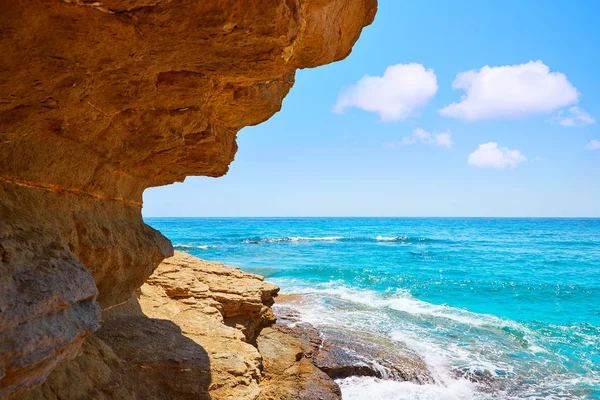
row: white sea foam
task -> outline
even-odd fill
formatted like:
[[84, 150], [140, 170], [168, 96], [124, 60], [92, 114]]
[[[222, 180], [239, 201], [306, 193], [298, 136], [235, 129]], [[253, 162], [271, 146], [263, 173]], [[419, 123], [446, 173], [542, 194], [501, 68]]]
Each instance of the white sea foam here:
[[475, 391], [473, 384], [465, 380], [456, 380], [447, 385], [438, 385], [432, 384], [420, 385], [409, 382], [402, 382], [364, 377], [351, 377], [335, 381], [340, 385], [344, 400], [443, 400], [459, 400], [484, 399], [489, 398]]
[[408, 240], [408, 237], [406, 236], [398, 236], [388, 237], [379, 235], [376, 238], [377, 241], [404, 241]]
[[274, 243], [289, 242], [296, 243], [294, 242], [317, 241], [336, 241], [345, 239], [349, 239], [342, 236], [336, 236], [314, 237], [307, 237], [298, 236], [294, 237], [274, 238], [265, 238], [257, 240], [247, 239], [242, 242], [249, 244], [268, 243]]
[[[313, 288], [298, 287], [293, 290], [294, 293], [314, 295], [323, 295], [335, 297], [353, 303], [362, 305], [376, 309], [382, 309], [386, 308], [405, 313], [413, 317], [439, 322], [445, 321], [465, 325], [464, 329], [478, 328], [499, 330], [506, 328], [520, 333], [532, 352], [542, 352], [546, 351], [541, 344], [535, 344], [535, 334], [525, 326], [516, 322], [488, 314], [482, 314], [471, 312], [465, 309], [443, 305], [432, 304], [418, 299], [405, 290], [398, 290], [391, 294], [384, 294], [370, 290], [358, 290], [343, 286], [341, 281], [333, 281]], [[453, 329], [457, 328], [453, 325]]]
[[345, 238], [341, 236], [335, 236], [315, 237], [304, 237], [298, 236], [296, 237], [292, 237], [288, 238], [289, 240], [293, 242], [304, 241], [335, 241], [340, 240]]
[[188, 249], [201, 249], [205, 250], [210, 249], [216, 249], [220, 248], [220, 246], [212, 245], [201, 245], [181, 244], [174, 244], [173, 246], [175, 250], [179, 249], [179, 250], [183, 249], [187, 250]]
[[319, 288], [298, 288], [294, 293], [305, 294], [323, 294], [335, 296], [348, 301], [368, 306], [374, 308], [389, 308], [410, 314], [449, 319], [459, 323], [474, 326], [494, 325], [502, 327], [512, 321], [506, 321], [492, 315], [474, 313], [461, 309], [444, 305], [437, 305], [422, 301], [412, 296], [409, 292], [401, 290], [396, 291], [394, 295], [390, 296], [383, 296], [375, 291], [367, 290], [355, 290], [342, 286], [338, 286], [334, 284], [323, 285]]
[[[523, 324], [491, 315], [474, 313], [464, 309], [430, 303], [417, 299], [408, 292], [381, 293], [369, 290], [358, 290], [344, 286], [342, 281], [335, 281], [307, 288], [299, 282], [280, 282], [290, 292], [304, 294], [304, 300], [295, 305], [303, 320], [317, 326], [334, 326], [380, 335], [404, 344], [422, 357], [433, 375], [436, 384], [418, 385], [366, 378], [351, 378], [340, 381], [345, 399], [486, 399], [490, 389], [502, 398], [518, 398], [503, 392], [502, 385], [523, 372], [516, 371], [511, 354], [523, 352], [529, 353], [534, 367], [545, 371], [544, 360], [538, 358], [550, 353], [544, 346], [544, 339]], [[553, 371], [555, 378], [539, 384], [555, 388], [563, 386], [566, 376]], [[537, 384], [530, 388], [521, 388], [522, 392], [543, 393], [547, 390]], [[483, 377], [481, 384], [471, 383], [466, 376]], [[489, 388], [482, 392], [482, 387]]]

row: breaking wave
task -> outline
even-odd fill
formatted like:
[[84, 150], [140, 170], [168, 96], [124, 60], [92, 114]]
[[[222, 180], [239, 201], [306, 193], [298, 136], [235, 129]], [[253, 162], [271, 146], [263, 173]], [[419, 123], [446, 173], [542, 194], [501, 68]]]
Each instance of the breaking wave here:
[[[303, 320], [317, 326], [336, 326], [379, 335], [403, 344], [421, 356], [434, 376], [436, 383], [423, 385], [370, 378], [347, 378], [338, 381], [345, 399], [355, 400], [378, 399], [518, 399], [547, 392], [546, 399], [586, 399], [591, 395], [590, 388], [596, 386], [600, 375], [593, 364], [577, 366], [587, 371], [582, 379], [580, 371], [571, 371], [563, 365], [570, 363], [568, 356], [557, 355], [552, 347], [559, 343], [568, 345], [575, 341], [589, 353], [596, 354], [600, 349], [600, 345], [594, 341], [600, 334], [600, 327], [586, 326], [548, 326], [553, 332], [540, 331], [537, 327], [493, 315], [475, 313], [461, 308], [434, 304], [418, 299], [405, 290], [387, 293], [350, 288], [338, 280], [310, 287], [290, 281], [280, 280], [279, 284], [288, 292], [302, 294], [303, 300], [293, 304]], [[515, 355], [520, 358], [518, 364], [514, 359]]]
[[421, 237], [412, 238], [404, 235], [394, 236], [387, 236], [379, 235], [375, 237], [336, 236], [311, 237], [295, 236], [276, 238], [252, 238], [243, 240], [242, 243], [249, 244], [278, 243], [286, 243], [309, 242], [317, 241], [332, 242], [387, 242], [391, 243], [396, 242], [404, 244], [408, 244], [430, 242], [442, 242], [438, 240]]
[[272, 238], [267, 238], [249, 239], [243, 240], [243, 243], [249, 244], [272, 243], [284, 243], [289, 242], [293, 243], [297, 242], [320, 241], [332, 241], [347, 240], [351, 240], [354, 238], [348, 238], [341, 236], [310, 237], [295, 236], [297, 237]]
[[205, 250], [212, 249], [216, 249], [220, 248], [220, 246], [214, 245], [201, 245], [181, 244], [174, 244], [173, 247], [176, 250], [187, 251], [195, 249], [200, 249]]

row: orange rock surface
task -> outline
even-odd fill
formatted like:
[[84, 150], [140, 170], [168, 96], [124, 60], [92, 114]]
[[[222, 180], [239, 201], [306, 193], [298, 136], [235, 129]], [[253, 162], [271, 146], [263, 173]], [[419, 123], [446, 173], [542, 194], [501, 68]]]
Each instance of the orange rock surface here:
[[176, 0], [62, 0], [16, 1], [2, 0], [0, 8], [0, 228], [0, 398], [40, 384], [60, 362], [78, 353], [82, 342], [99, 327], [100, 310], [124, 302], [140, 287], [164, 258], [172, 254], [172, 245], [158, 232], [144, 224], [141, 217], [142, 193], [146, 188], [184, 180], [187, 175], [222, 176], [236, 153], [236, 133], [243, 127], [263, 122], [280, 109], [282, 100], [292, 86], [297, 68], [311, 68], [346, 58], [364, 26], [372, 22], [376, 11], [376, 0]]

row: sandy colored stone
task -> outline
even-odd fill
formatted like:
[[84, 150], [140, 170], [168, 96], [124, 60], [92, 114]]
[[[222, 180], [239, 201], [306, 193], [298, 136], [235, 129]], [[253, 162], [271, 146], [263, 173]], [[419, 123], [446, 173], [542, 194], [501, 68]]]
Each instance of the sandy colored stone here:
[[111, 399], [134, 400], [138, 399], [133, 388], [132, 382], [124, 376], [121, 372], [125, 362], [117, 356], [113, 349], [95, 335], [85, 341], [78, 356], [72, 361], [59, 365], [42, 385], [17, 397], [22, 400], [34, 400], [38, 399], [59, 400], [63, 399], [78, 400], [90, 399], [105, 400]]
[[335, 382], [303, 356], [303, 345], [299, 340], [276, 329], [270, 328], [264, 328], [257, 339], [257, 346], [263, 358], [264, 377], [261, 386], [260, 400], [310, 400], [314, 399], [327, 400], [341, 400], [341, 391]]
[[[276, 322], [270, 307], [274, 302], [273, 298], [277, 295], [279, 288], [271, 283], [265, 282], [263, 277], [241, 271], [237, 268], [227, 267], [221, 263], [205, 261], [181, 252], [175, 252], [175, 257], [165, 259], [141, 288], [140, 303], [145, 314], [151, 317], [169, 319], [177, 322], [181, 320], [183, 324], [191, 324], [195, 318], [208, 318], [222, 324], [236, 328], [244, 334], [246, 341], [253, 342], [258, 329]], [[203, 329], [198, 323], [196, 329]]]
[[[205, 362], [190, 366], [185, 363], [186, 358], [176, 359], [170, 350], [165, 350], [164, 355], [157, 356], [161, 360], [169, 360], [175, 369], [189, 370], [186, 375], [191, 377], [188, 384], [190, 398], [200, 398], [210, 395], [212, 399], [255, 399], [260, 392], [259, 383], [261, 376], [261, 357], [256, 347], [252, 345], [256, 334], [261, 328], [274, 322], [274, 317], [269, 307], [280, 288], [264, 281], [262, 277], [244, 272], [220, 263], [205, 261], [181, 252], [176, 252], [174, 257], [166, 259], [140, 289], [138, 296], [126, 304], [107, 311], [108, 321], [97, 335], [110, 344], [114, 337], [120, 337], [120, 328], [140, 312], [152, 321], [174, 324], [182, 336], [193, 343], [197, 351], [205, 352]], [[178, 388], [181, 384], [181, 378], [176, 374], [170, 377], [159, 375], [147, 378], [160, 386], [147, 391], [146, 396], [159, 392], [165, 387], [171, 388], [169, 393], [180, 393], [175, 398], [187, 398], [188, 393]], [[127, 342], [115, 349], [118, 354], [133, 362], [139, 358], [136, 354], [129, 355], [132, 345], [144, 343], [144, 339], [127, 336]], [[107, 324], [114, 327], [114, 332], [106, 332]], [[142, 344], [139, 350], [143, 352], [146, 345]]]
[[[167, 0], [42, 0], [38, 1], [0, 1], [0, 226], [0, 396], [39, 384], [60, 361], [75, 355], [83, 339], [98, 327], [98, 303], [103, 309], [126, 301], [162, 260], [172, 254], [171, 244], [159, 233], [144, 224], [141, 217], [142, 194], [145, 188], [183, 181], [188, 175], [223, 176], [237, 151], [236, 136], [239, 129], [265, 121], [280, 109], [282, 100], [293, 85], [295, 72], [346, 58], [364, 26], [372, 22], [376, 11], [376, 0], [221, 0], [217, 1]], [[28, 287], [44, 288], [32, 297], [20, 284], [26, 281]], [[233, 314], [245, 311], [230, 309], [224, 300], [223, 307]], [[49, 267], [61, 271], [55, 274], [47, 272]]]
[[178, 251], [174, 256], [165, 260], [136, 294], [123, 304], [104, 311], [102, 327], [85, 342], [81, 354], [71, 362], [60, 365], [41, 386], [16, 398], [26, 400], [75, 400], [96, 399], [109, 400], [156, 399], [230, 399], [241, 400], [272, 399], [339, 399], [339, 388], [329, 377], [304, 358], [302, 344], [297, 339], [267, 327], [275, 321], [270, 307], [279, 288], [260, 277], [214, 262], [205, 261]]

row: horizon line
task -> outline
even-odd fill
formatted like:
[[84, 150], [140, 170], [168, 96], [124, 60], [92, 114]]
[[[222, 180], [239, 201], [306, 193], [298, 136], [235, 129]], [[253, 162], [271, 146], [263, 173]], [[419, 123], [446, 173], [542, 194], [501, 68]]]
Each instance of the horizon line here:
[[142, 216], [142, 218], [211, 218], [215, 219], [220, 218], [412, 218], [416, 219], [431, 218], [447, 219], [454, 218], [474, 218], [481, 219], [485, 218], [508, 219], [578, 219], [600, 219], [600, 216]]

